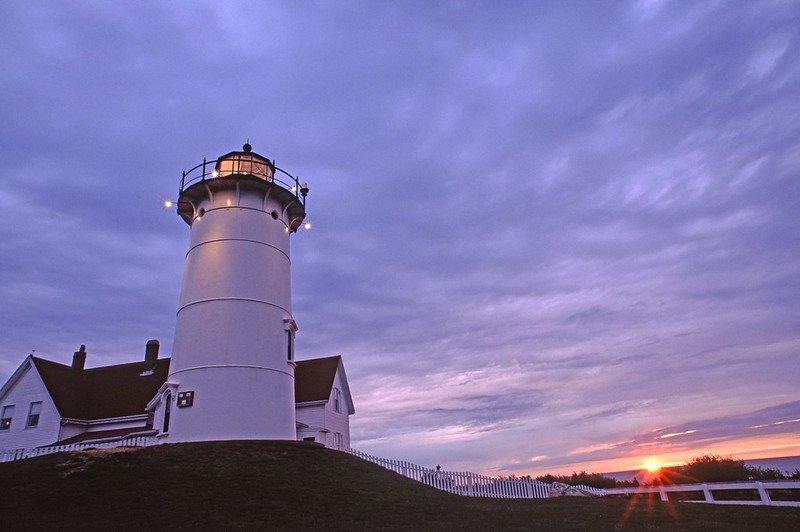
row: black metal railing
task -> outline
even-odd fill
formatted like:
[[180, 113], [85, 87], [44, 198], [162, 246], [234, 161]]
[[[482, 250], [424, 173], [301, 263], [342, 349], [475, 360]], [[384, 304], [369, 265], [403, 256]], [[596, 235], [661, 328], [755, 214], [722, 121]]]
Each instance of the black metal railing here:
[[[203, 162], [188, 170], [183, 172], [180, 184], [179, 198], [186, 189], [199, 182], [226, 177], [233, 175], [250, 175], [275, 184], [294, 194], [297, 199], [305, 206], [306, 197], [308, 193], [308, 188], [306, 184], [300, 182], [298, 178], [275, 166], [273, 162], [260, 158], [256, 159], [248, 154], [246, 158], [239, 156], [228, 156], [215, 160], [208, 160], [204, 157]], [[229, 165], [223, 165], [228, 162], [232, 163]]]

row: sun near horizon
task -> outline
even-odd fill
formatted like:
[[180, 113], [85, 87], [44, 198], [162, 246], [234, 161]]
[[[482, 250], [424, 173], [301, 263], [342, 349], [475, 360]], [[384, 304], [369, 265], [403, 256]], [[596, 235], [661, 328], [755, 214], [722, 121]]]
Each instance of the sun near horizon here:
[[650, 472], [656, 472], [660, 470], [662, 466], [661, 463], [655, 460], [649, 460], [651, 461], [647, 461], [644, 465], [643, 468]]

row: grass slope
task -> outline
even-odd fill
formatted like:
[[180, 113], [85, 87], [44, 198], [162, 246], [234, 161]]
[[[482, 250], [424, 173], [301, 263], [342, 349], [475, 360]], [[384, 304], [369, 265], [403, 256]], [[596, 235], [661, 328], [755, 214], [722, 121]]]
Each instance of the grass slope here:
[[714, 506], [644, 500], [563, 498], [540, 500], [511, 500], [466, 498], [438, 491], [351, 456], [304, 442], [215, 442], [168, 445], [134, 449], [64, 453], [0, 465], [0, 530], [449, 530], [800, 530], [800, 508]]

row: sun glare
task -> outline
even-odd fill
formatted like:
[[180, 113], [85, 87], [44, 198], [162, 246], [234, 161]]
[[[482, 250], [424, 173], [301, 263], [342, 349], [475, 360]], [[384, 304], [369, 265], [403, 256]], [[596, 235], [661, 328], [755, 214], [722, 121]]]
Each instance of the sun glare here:
[[661, 469], [661, 464], [655, 461], [650, 461], [645, 464], [645, 468], [650, 472], [655, 472]]

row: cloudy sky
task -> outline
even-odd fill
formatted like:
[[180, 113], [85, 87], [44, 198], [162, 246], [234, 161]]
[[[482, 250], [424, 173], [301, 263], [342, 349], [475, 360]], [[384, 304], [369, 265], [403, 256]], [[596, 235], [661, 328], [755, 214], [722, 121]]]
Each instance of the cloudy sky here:
[[505, 474], [633, 469], [650, 458], [680, 462], [704, 452], [747, 458], [800, 455], [800, 31], [800, 3], [778, 1], [440, 2], [24, 1], [0, 5], [0, 299], [0, 380], [4, 381], [30, 352], [66, 364], [80, 344], [87, 343], [89, 367], [141, 359], [147, 339], [158, 338], [169, 355], [189, 229], [162, 201], [175, 198], [181, 171], [252, 142], [255, 150], [309, 183], [308, 216], [314, 229], [292, 236], [294, 314], [298, 324], [298, 358], [342, 354], [358, 411], [351, 421], [354, 448], [377, 455], [458, 470]]

